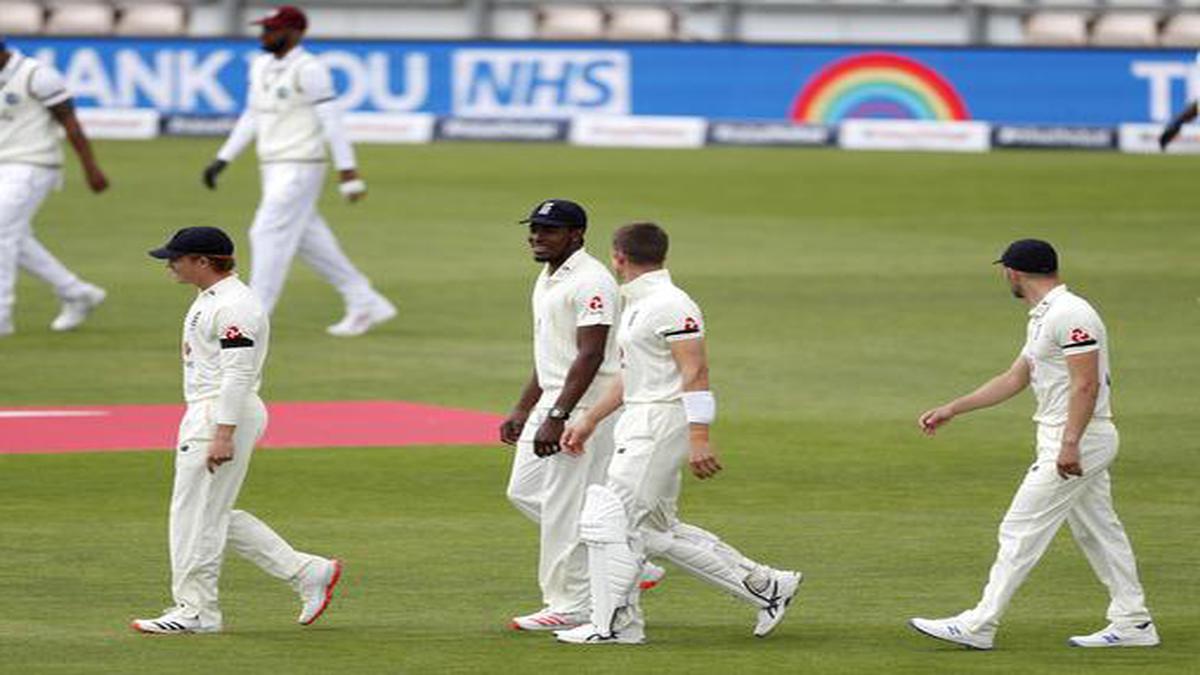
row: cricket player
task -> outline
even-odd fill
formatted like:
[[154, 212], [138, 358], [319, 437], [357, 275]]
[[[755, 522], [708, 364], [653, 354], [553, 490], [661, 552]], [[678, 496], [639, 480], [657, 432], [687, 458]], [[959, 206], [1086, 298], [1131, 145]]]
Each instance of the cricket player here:
[[1049, 243], [1029, 238], [1011, 243], [998, 261], [1014, 296], [1030, 306], [1025, 345], [1011, 367], [971, 393], [920, 414], [918, 425], [929, 436], [958, 415], [1004, 402], [1031, 385], [1036, 399], [1036, 456], [999, 527], [999, 550], [981, 599], [975, 608], [945, 619], [912, 618], [909, 625], [925, 635], [979, 650], [991, 650], [998, 626], [1010, 600], [1066, 521], [1098, 578], [1107, 587], [1111, 599], [1107, 614], [1109, 625], [1093, 634], [1070, 637], [1068, 643], [1078, 647], [1125, 647], [1158, 645], [1159, 637], [1146, 605], [1130, 542], [1115, 511], [1110, 488], [1109, 467], [1116, 458], [1119, 440], [1110, 405], [1110, 377], [1107, 332], [1097, 312], [1087, 301], [1069, 291], [1058, 275], [1058, 255]]
[[758, 609], [754, 635], [765, 638], [782, 620], [803, 578], [799, 572], [776, 570], [749, 559], [710, 532], [677, 519], [682, 466], [686, 463], [697, 478], [709, 479], [723, 469], [709, 441], [709, 428], [716, 418], [716, 402], [709, 385], [703, 316], [697, 304], [674, 284], [664, 265], [668, 248], [668, 235], [654, 223], [635, 223], [620, 228], [613, 237], [612, 265], [623, 282], [621, 292], [624, 302], [617, 335], [621, 372], [605, 395], [565, 431], [562, 441], [570, 453], [587, 453], [587, 443], [601, 423], [625, 404], [615, 430], [616, 448], [604, 484], [589, 486], [581, 521], [581, 537], [588, 546], [592, 621], [576, 628], [555, 633], [560, 642], [583, 644], [636, 644], [644, 641], [644, 624], [635, 583], [644, 556], [664, 557], [700, 579], [730, 593]]
[[345, 134], [329, 68], [299, 45], [308, 24], [304, 12], [292, 6], [281, 6], [255, 24], [262, 25], [261, 44], [266, 53], [253, 60], [248, 71], [248, 104], [214, 161], [203, 171], [203, 183], [215, 190], [218, 176], [254, 138], [261, 167], [262, 197], [249, 233], [253, 256], [250, 283], [270, 315], [281, 293], [292, 259], [297, 254], [341, 293], [346, 309], [343, 320], [326, 328], [329, 334], [342, 337], [357, 336], [396, 316], [396, 307], [372, 287], [370, 282], [350, 261], [316, 207], [326, 174], [325, 142], [329, 144], [334, 166], [339, 171], [340, 193], [352, 203], [366, 196], [366, 185], [357, 172], [354, 152]]
[[267, 423], [266, 409], [258, 394], [269, 341], [269, 322], [260, 302], [234, 272], [233, 243], [223, 231], [209, 227], [192, 227], [179, 230], [165, 246], [149, 252], [152, 257], [166, 260], [170, 273], [180, 283], [195, 285], [199, 291], [183, 321], [182, 352], [186, 410], [179, 429], [175, 459], [175, 476], [170, 512], [170, 548], [174, 605], [156, 619], [135, 619], [131, 626], [142, 633], [175, 634], [220, 632], [223, 619], [218, 604], [218, 581], [226, 543], [269, 575], [289, 582], [300, 595], [302, 606], [298, 621], [302, 625], [312, 624], [326, 609], [343, 570], [340, 562], [296, 551], [273, 530], [250, 513], [233, 509], [249, 467], [251, 454]]
[[587, 485], [602, 481], [612, 449], [612, 425], [601, 427], [588, 445], [590, 452], [583, 455], [560, 454], [559, 442], [568, 418], [584, 414], [612, 381], [617, 371], [611, 328], [617, 315], [618, 285], [610, 272], [583, 248], [588, 216], [581, 206], [564, 198], [542, 201], [522, 223], [529, 226], [528, 240], [535, 261], [544, 265], [532, 293], [535, 368], [515, 407], [499, 428], [502, 442], [517, 446], [506, 495], [516, 508], [540, 526], [540, 548], [538, 576], [545, 608], [510, 620], [516, 630], [544, 631], [575, 627], [588, 621], [590, 603], [587, 570], [587, 554], [579, 539], [579, 518]]
[[103, 289], [83, 281], [68, 269], [34, 237], [32, 226], [34, 216], [49, 192], [61, 186], [63, 155], [58, 138], [58, 127], [62, 128], [79, 159], [89, 188], [98, 194], [108, 188], [108, 181], [96, 162], [90, 144], [75, 115], [73, 101], [60, 73], [53, 68], [6, 46], [0, 39], [0, 338], [14, 332], [13, 314], [18, 269], [24, 269], [53, 288], [63, 307], [50, 326], [53, 331], [68, 331], [79, 327], [94, 308], [104, 301], [106, 294]]

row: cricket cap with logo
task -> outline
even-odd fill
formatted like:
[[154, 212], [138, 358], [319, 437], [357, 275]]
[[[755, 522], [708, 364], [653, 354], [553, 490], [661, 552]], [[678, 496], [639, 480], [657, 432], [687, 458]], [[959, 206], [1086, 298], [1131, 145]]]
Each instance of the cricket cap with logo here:
[[525, 224], [555, 227], [564, 227], [586, 229], [587, 225], [587, 217], [585, 209], [575, 202], [563, 199], [549, 199], [541, 202], [532, 210], [528, 218], [519, 221], [520, 224]]
[[264, 29], [271, 30], [286, 28], [297, 29], [303, 31], [307, 29], [308, 23], [306, 14], [296, 6], [288, 5], [283, 5], [274, 8], [269, 14], [252, 22], [253, 25], [261, 25]]
[[216, 227], [199, 227], [188, 227], [178, 230], [172, 237], [168, 243], [159, 248], [149, 251], [150, 256], [160, 259], [172, 260], [187, 255], [197, 255], [221, 257], [233, 256], [234, 250], [234, 243], [225, 232]]
[[1036, 239], [1022, 239], [1013, 242], [1008, 246], [1001, 256], [994, 264], [1002, 264], [1006, 267], [1021, 272], [1040, 274], [1051, 274], [1056, 272], [1058, 268], [1058, 260], [1056, 251], [1048, 242]]

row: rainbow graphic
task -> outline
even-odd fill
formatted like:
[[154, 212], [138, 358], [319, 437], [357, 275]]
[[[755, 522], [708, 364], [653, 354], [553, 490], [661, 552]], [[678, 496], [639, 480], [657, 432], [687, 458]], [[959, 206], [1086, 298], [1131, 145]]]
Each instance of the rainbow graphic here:
[[937, 120], [966, 120], [970, 117], [962, 98], [950, 83], [936, 71], [913, 59], [889, 53], [865, 53], [837, 61], [827, 66], [808, 82], [793, 103], [790, 116], [796, 122], [833, 124], [852, 118]]

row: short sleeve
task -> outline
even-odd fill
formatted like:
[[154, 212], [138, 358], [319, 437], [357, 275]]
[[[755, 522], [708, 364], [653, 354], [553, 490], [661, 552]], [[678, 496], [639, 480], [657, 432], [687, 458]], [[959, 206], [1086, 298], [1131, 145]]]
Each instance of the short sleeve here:
[[216, 315], [216, 323], [217, 335], [222, 351], [251, 348], [255, 347], [261, 336], [262, 319], [260, 315], [251, 308], [234, 305], [219, 309]]
[[618, 289], [613, 278], [597, 275], [592, 279], [588, 280], [577, 288], [573, 298], [577, 327], [600, 325], [613, 325], [615, 321], [618, 293]]
[[1099, 339], [1103, 332], [1103, 327], [1098, 315], [1089, 307], [1079, 307], [1071, 310], [1056, 318], [1053, 327], [1053, 336], [1057, 345], [1061, 348], [1064, 354], [1068, 356], [1092, 352], [1100, 349]]
[[40, 65], [33, 71], [29, 84], [30, 94], [44, 106], [48, 108], [59, 104], [71, 98], [70, 94], [66, 87], [65, 82], [61, 74], [51, 66]]
[[303, 65], [298, 72], [298, 86], [303, 99], [314, 105], [334, 100], [337, 96], [333, 86], [332, 76], [327, 66], [314, 58]]
[[682, 299], [665, 307], [659, 312], [656, 333], [669, 342], [702, 338], [705, 333], [703, 317], [698, 306], [692, 301]]

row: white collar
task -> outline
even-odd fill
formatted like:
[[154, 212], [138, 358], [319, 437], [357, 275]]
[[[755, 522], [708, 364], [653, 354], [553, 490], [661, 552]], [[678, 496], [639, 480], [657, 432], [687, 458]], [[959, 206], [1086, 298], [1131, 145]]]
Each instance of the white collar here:
[[1064, 284], [1060, 284], [1052, 289], [1044, 296], [1040, 302], [1029, 310], [1029, 314], [1031, 317], [1044, 315], [1048, 310], [1054, 301], [1067, 293], [1069, 288]]
[[300, 58], [303, 54], [307, 53], [302, 46], [297, 45], [282, 58], [276, 58], [272, 53], [269, 63], [276, 67], [280, 67], [285, 66]]
[[200, 292], [202, 295], [213, 296], [219, 295], [240, 284], [240, 280], [235, 272]]
[[577, 250], [562, 263], [553, 274], [549, 274], [549, 263], [545, 266], [544, 270], [546, 277], [549, 281], [557, 281], [563, 279], [576, 269], [584, 257], [588, 255], [584, 247]]
[[664, 268], [641, 274], [633, 280], [621, 286], [621, 295], [631, 301], [640, 299], [649, 295], [656, 291], [659, 287], [673, 284], [669, 271]]

